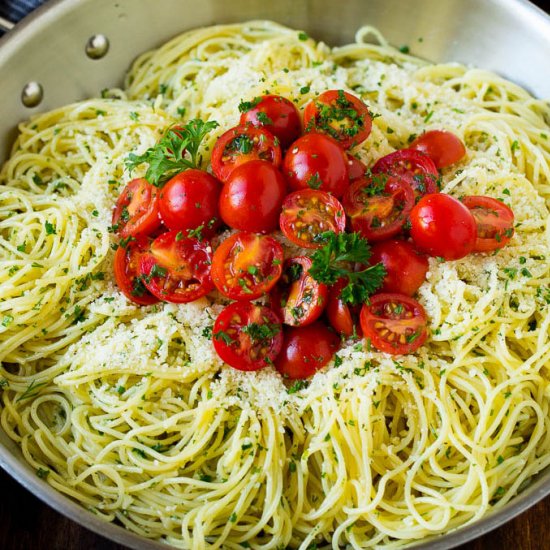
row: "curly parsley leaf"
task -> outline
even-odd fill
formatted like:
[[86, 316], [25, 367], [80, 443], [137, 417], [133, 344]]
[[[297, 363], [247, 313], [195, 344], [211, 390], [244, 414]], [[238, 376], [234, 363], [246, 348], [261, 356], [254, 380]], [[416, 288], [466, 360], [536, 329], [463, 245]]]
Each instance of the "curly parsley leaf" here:
[[200, 167], [202, 159], [199, 149], [203, 140], [208, 133], [219, 126], [216, 121], [205, 122], [200, 119], [194, 119], [183, 126], [175, 126], [168, 129], [156, 145], [150, 148], [142, 155], [130, 153], [126, 161], [126, 165], [130, 172], [138, 166], [144, 163], [149, 164], [145, 177], [152, 184], [159, 187], [174, 175], [186, 169]]
[[383, 264], [379, 263], [359, 271], [354, 271], [353, 268], [356, 263], [366, 265], [371, 255], [370, 248], [367, 241], [358, 233], [335, 233], [330, 231], [319, 234], [319, 240], [325, 243], [323, 247], [315, 251], [312, 256], [312, 265], [308, 273], [317, 281], [331, 286], [343, 277], [349, 283], [342, 289], [341, 298], [344, 302], [354, 305], [368, 302], [368, 297], [382, 285], [386, 271]]

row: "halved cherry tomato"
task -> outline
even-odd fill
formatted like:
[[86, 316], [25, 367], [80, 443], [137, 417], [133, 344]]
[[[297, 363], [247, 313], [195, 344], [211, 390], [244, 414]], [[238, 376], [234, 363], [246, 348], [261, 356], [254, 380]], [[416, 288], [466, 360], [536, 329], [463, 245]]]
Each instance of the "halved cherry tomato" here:
[[248, 302], [237, 302], [229, 305], [219, 314], [214, 324], [212, 335], [214, 347], [221, 359], [233, 368], [244, 371], [255, 371], [272, 364], [282, 348], [283, 340], [282, 326], [276, 314], [267, 307]]
[[350, 224], [353, 231], [358, 232], [368, 240], [377, 241], [389, 238], [400, 232], [414, 204], [414, 194], [409, 184], [400, 179], [381, 174], [370, 179], [363, 179], [357, 180], [351, 185], [342, 202]]
[[360, 306], [353, 306], [344, 302], [341, 298], [342, 289], [349, 283], [344, 279], [339, 279], [336, 284], [331, 287], [327, 301], [326, 314], [331, 325], [338, 333], [343, 335], [348, 338], [355, 336], [361, 336], [362, 332], [358, 321], [360, 310]]
[[490, 197], [484, 196], [467, 196], [462, 199], [462, 203], [468, 208], [474, 217], [477, 227], [477, 236], [474, 247], [474, 252], [484, 252], [496, 250], [505, 246], [510, 240], [514, 233], [514, 214], [512, 210], [502, 202]]
[[182, 232], [170, 231], [162, 234], [153, 241], [150, 247], [150, 251], [142, 255], [140, 265], [143, 283], [152, 294], [161, 300], [176, 303], [185, 303], [193, 301], [205, 295], [214, 288], [210, 274], [210, 268], [212, 257], [210, 243], [186, 236]]
[[340, 340], [336, 334], [318, 320], [312, 324], [302, 327], [292, 327], [284, 331], [283, 347], [275, 362], [276, 369], [287, 379], [302, 379], [307, 378], [323, 367], [331, 360], [338, 349]]
[[265, 161], [253, 160], [235, 168], [229, 177], [221, 192], [219, 203], [220, 216], [226, 224], [235, 229], [263, 233], [275, 230], [278, 226], [282, 203], [286, 193], [286, 183], [281, 172], [271, 164]]
[[307, 132], [325, 133], [336, 139], [343, 148], [347, 149], [366, 140], [371, 131], [372, 121], [368, 108], [360, 99], [342, 90], [330, 90], [321, 94], [315, 99], [308, 103], [304, 111], [304, 125]]
[[169, 180], [159, 193], [159, 210], [161, 219], [168, 228], [174, 230], [192, 230], [202, 226], [204, 235], [212, 234], [221, 222], [218, 206], [220, 192], [222, 187], [221, 183], [208, 173], [195, 169], [189, 169], [178, 174]]
[[352, 183], [356, 180], [361, 178], [365, 178], [367, 174], [367, 168], [365, 164], [353, 155], [348, 155], [348, 171], [350, 183]]
[[364, 304], [361, 311], [360, 320], [364, 336], [374, 347], [380, 351], [396, 355], [411, 353], [418, 349], [427, 339], [427, 318], [424, 308], [414, 299], [405, 295], [394, 293], [385, 293], [371, 296], [369, 304]]
[[334, 196], [322, 191], [310, 189], [304, 189], [288, 194], [283, 203], [279, 222], [281, 230], [288, 239], [295, 244], [307, 248], [319, 248], [323, 246], [323, 242], [317, 242], [316, 239], [322, 232], [331, 231], [337, 234], [344, 232], [346, 220], [343, 206]]
[[426, 155], [418, 151], [409, 149], [402, 149], [389, 154], [379, 159], [372, 168], [372, 175], [383, 174], [393, 176], [407, 183], [412, 187], [416, 198], [424, 195], [438, 192], [437, 180], [438, 178], [438, 171], [433, 161]]
[[337, 142], [330, 137], [323, 134], [312, 133], [303, 136], [294, 142], [289, 148], [284, 158], [283, 165], [283, 171], [292, 190], [296, 190], [309, 188], [322, 190], [332, 194], [338, 198], [342, 196], [349, 186], [348, 161], [346, 154]]
[[211, 159], [212, 170], [215, 176], [223, 182], [227, 180], [232, 171], [237, 167], [252, 160], [264, 160], [271, 163], [276, 167], [280, 167], [282, 158], [281, 148], [277, 139], [269, 132], [263, 128], [257, 127], [247, 124], [232, 128], [219, 137], [213, 149]]
[[112, 221], [112, 226], [115, 232], [123, 238], [140, 235], [149, 235], [161, 226], [161, 221], [159, 217], [158, 198], [158, 189], [143, 178], [139, 178], [131, 181], [126, 185], [118, 199], [113, 212]]
[[424, 133], [418, 137], [411, 143], [410, 148], [421, 152], [431, 158], [437, 168], [442, 168], [447, 167], [461, 160], [466, 155], [466, 150], [462, 141], [454, 134], [448, 131], [440, 130], [431, 130]]
[[462, 258], [475, 249], [477, 230], [475, 218], [467, 207], [458, 200], [449, 195], [440, 193], [423, 196], [410, 213], [411, 229], [410, 233], [416, 247], [421, 251], [433, 256], [442, 258], [446, 260], [454, 260]]
[[272, 237], [243, 232], [239, 232], [229, 237], [223, 241], [215, 252], [212, 265], [212, 279], [217, 289], [226, 296], [235, 300], [252, 300], [270, 291], [281, 276], [284, 253], [282, 248], [278, 241]]
[[117, 285], [124, 295], [132, 301], [140, 305], [151, 305], [160, 301], [148, 291], [143, 282], [140, 270], [140, 264], [141, 256], [149, 250], [149, 239], [143, 236], [129, 239], [125, 246], [119, 246], [115, 252], [114, 261], [114, 274]]
[[407, 241], [393, 239], [380, 242], [373, 245], [369, 262], [372, 266], [380, 262], [384, 265], [386, 272], [382, 286], [378, 291], [384, 293], [398, 293], [413, 296], [417, 291], [425, 280], [429, 266], [427, 258], [416, 251], [413, 245]]
[[312, 264], [312, 260], [304, 255], [298, 257], [290, 258], [285, 262], [282, 275], [278, 283], [272, 290], [270, 296], [270, 304], [285, 324], [292, 326], [304, 326], [310, 324], [320, 317], [326, 304], [328, 293], [327, 286], [314, 280], [308, 272]]
[[255, 126], [260, 126], [266, 129], [274, 136], [278, 138], [282, 147], [286, 148], [301, 135], [301, 123], [300, 116], [296, 107], [292, 102], [284, 97], [277, 95], [265, 95], [248, 102], [241, 102], [239, 108], [242, 113], [240, 119], [240, 124], [243, 125], [249, 123]]

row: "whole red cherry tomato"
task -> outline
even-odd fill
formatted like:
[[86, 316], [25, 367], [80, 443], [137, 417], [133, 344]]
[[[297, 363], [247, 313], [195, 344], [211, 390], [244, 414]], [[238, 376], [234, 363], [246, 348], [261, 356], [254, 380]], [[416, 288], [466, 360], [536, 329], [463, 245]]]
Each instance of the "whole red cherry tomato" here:
[[240, 119], [240, 124], [243, 125], [249, 123], [253, 125], [262, 127], [267, 130], [280, 141], [281, 146], [285, 149], [301, 135], [301, 123], [300, 116], [296, 107], [292, 102], [284, 97], [277, 95], [265, 95], [254, 99], [250, 102], [240, 102], [239, 109], [242, 113]]
[[439, 193], [423, 196], [410, 213], [411, 229], [410, 234], [417, 249], [430, 255], [448, 260], [454, 260], [462, 258], [474, 250], [477, 233], [476, 221], [469, 209], [458, 200], [448, 194]]
[[352, 155], [348, 155], [348, 171], [350, 183], [352, 183], [358, 179], [365, 178], [367, 175], [367, 168], [365, 164], [359, 159]]
[[213, 233], [221, 222], [218, 205], [220, 192], [222, 187], [221, 183], [206, 172], [195, 169], [190, 169], [178, 174], [169, 180], [159, 193], [159, 210], [162, 221], [171, 230], [192, 230], [202, 226], [205, 234]]
[[318, 189], [332, 194], [338, 198], [342, 196], [349, 186], [348, 161], [346, 154], [337, 142], [330, 137], [323, 134], [310, 133], [301, 137], [290, 146], [283, 160], [283, 171], [292, 190], [307, 189]]
[[437, 168], [444, 168], [456, 163], [462, 159], [466, 155], [466, 150], [462, 141], [454, 134], [448, 131], [440, 130], [431, 130], [424, 133], [418, 137], [411, 143], [410, 148], [420, 151], [429, 157], [433, 161]]
[[346, 279], [340, 279], [335, 285], [331, 287], [327, 301], [326, 314], [330, 324], [338, 333], [348, 338], [361, 335], [362, 333], [359, 321], [359, 315], [361, 306], [353, 306], [344, 302], [341, 298], [342, 289], [349, 283]]
[[343, 148], [347, 149], [365, 141], [371, 132], [372, 120], [368, 108], [360, 99], [342, 90], [328, 90], [307, 104], [304, 111], [304, 125], [307, 132], [325, 133], [336, 139]]
[[287, 379], [302, 379], [310, 377], [317, 371], [329, 363], [338, 349], [340, 340], [338, 336], [318, 320], [312, 324], [302, 327], [292, 327], [284, 331], [283, 347], [275, 362], [276, 369]]
[[379, 242], [374, 244], [371, 250], [371, 256], [369, 262], [372, 265], [379, 263], [384, 265], [386, 272], [382, 287], [377, 291], [385, 293], [398, 293], [413, 296], [418, 290], [425, 280], [429, 266], [427, 258], [416, 251], [413, 245], [406, 241], [395, 239]]
[[265, 161], [255, 160], [239, 166], [232, 172], [221, 192], [219, 207], [221, 218], [226, 224], [235, 229], [264, 233], [275, 230], [278, 226], [282, 203], [286, 193], [286, 183], [282, 174], [272, 164]]

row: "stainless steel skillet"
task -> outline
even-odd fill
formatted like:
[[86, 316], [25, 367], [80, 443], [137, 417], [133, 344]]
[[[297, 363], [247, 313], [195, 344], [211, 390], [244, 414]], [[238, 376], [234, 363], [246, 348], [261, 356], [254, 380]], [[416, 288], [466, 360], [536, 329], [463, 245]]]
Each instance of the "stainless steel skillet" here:
[[[550, 97], [550, 18], [525, 0], [345, 0], [279, 0], [269, 3], [259, 0], [109, 0], [52, 0], [0, 41], [0, 160], [6, 156], [18, 122], [35, 113], [98, 94], [102, 89], [120, 84], [124, 72], [137, 54], [161, 43], [185, 29], [204, 25], [267, 18], [307, 31], [313, 36], [333, 45], [349, 41], [361, 23], [377, 26], [396, 45], [408, 45], [413, 53], [433, 61], [457, 61], [493, 70], [524, 86], [540, 97]], [[57, 492], [39, 478], [24, 462], [17, 446], [0, 430], [0, 465], [34, 494], [63, 514], [102, 535], [136, 549], [167, 548], [164, 544], [142, 539], [115, 525], [107, 524]], [[550, 470], [540, 473], [527, 488], [503, 509], [470, 526], [420, 544], [416, 548], [447, 549], [476, 538], [517, 515], [550, 493]]]

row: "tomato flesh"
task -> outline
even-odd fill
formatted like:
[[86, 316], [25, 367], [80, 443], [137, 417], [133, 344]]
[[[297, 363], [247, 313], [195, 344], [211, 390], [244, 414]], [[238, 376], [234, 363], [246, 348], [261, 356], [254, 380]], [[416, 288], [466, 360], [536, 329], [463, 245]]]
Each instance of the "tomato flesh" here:
[[377, 241], [389, 238], [400, 232], [414, 204], [414, 193], [410, 186], [405, 181], [384, 175], [380, 175], [369, 179], [363, 179], [357, 180], [351, 185], [342, 202], [350, 224], [353, 231], [358, 232], [365, 238], [371, 241]]
[[319, 321], [303, 327], [291, 327], [285, 330], [282, 349], [275, 362], [276, 369], [287, 379], [306, 379], [330, 362], [339, 347], [340, 338]]
[[240, 124], [243, 125], [248, 123], [257, 126], [263, 127], [279, 140], [282, 147], [286, 149], [289, 145], [299, 137], [301, 132], [301, 123], [300, 116], [296, 107], [290, 100], [278, 95], [266, 95], [259, 98], [255, 98], [252, 102], [243, 102], [238, 106], [242, 113], [240, 119]]
[[219, 314], [214, 324], [212, 335], [214, 347], [217, 353], [222, 360], [233, 368], [244, 371], [254, 371], [273, 364], [282, 347], [283, 341], [282, 326], [276, 314], [270, 308], [247, 302], [237, 302], [229, 305]]
[[186, 236], [181, 232], [171, 231], [162, 234], [154, 240], [150, 247], [150, 251], [141, 257], [140, 266], [143, 282], [149, 291], [160, 300], [176, 303], [185, 303], [193, 301], [205, 295], [214, 288], [210, 274], [212, 255], [209, 243]]
[[358, 179], [365, 178], [367, 174], [367, 168], [365, 164], [353, 155], [348, 155], [348, 169], [349, 179], [351, 183]]
[[295, 326], [304, 326], [310, 324], [319, 318], [325, 307], [328, 295], [328, 290], [327, 286], [314, 280], [308, 272], [312, 264], [312, 260], [304, 255], [288, 259], [285, 263], [282, 275], [278, 283], [270, 293], [270, 302], [272, 307], [286, 325]]
[[304, 110], [304, 125], [307, 132], [325, 133], [338, 141], [343, 148], [347, 149], [366, 140], [370, 134], [372, 126], [372, 120], [367, 106], [358, 98], [342, 90], [328, 90], [309, 103]]
[[254, 126], [250, 124], [236, 126], [219, 137], [213, 149], [211, 159], [212, 171], [219, 180], [225, 183], [233, 170], [239, 166], [253, 160], [264, 160], [271, 163], [276, 167], [280, 167], [282, 158], [281, 148], [277, 139], [264, 128]]
[[214, 254], [212, 266], [212, 278], [215, 286], [223, 295], [235, 300], [253, 300], [270, 291], [277, 282], [281, 275], [284, 255], [281, 245], [273, 237], [244, 232], [240, 232], [233, 235], [222, 242]]
[[374, 347], [380, 351], [395, 355], [407, 354], [415, 351], [427, 340], [427, 318], [424, 308], [414, 299], [405, 295], [394, 293], [384, 293], [371, 296], [369, 304], [364, 304], [361, 311], [360, 320], [364, 336]]
[[411, 143], [410, 148], [421, 152], [431, 158], [437, 168], [442, 168], [447, 167], [460, 161], [466, 155], [466, 150], [463, 142], [454, 134], [448, 131], [440, 130], [430, 130], [418, 137]]
[[447, 260], [456, 260], [464, 257], [474, 250], [477, 233], [476, 221], [469, 209], [458, 200], [448, 194], [439, 193], [423, 196], [410, 213], [411, 229], [410, 234], [417, 249], [427, 254]]
[[487, 252], [500, 249], [508, 243], [514, 234], [514, 215], [512, 210], [502, 202], [490, 197], [482, 196], [467, 196], [462, 199], [462, 203], [469, 209], [475, 220], [477, 228], [477, 235], [474, 247], [474, 252]]
[[288, 194], [283, 203], [279, 223], [283, 233], [292, 243], [305, 248], [319, 248], [323, 246], [323, 242], [318, 242], [318, 237], [322, 232], [331, 231], [337, 234], [345, 231], [346, 218], [343, 206], [335, 197], [323, 191], [310, 189], [304, 189]]
[[118, 199], [113, 212], [112, 221], [112, 226], [115, 232], [123, 238], [140, 235], [150, 235], [161, 226], [161, 221], [159, 217], [158, 194], [158, 189], [143, 178], [138, 178], [129, 182], [124, 189]]

